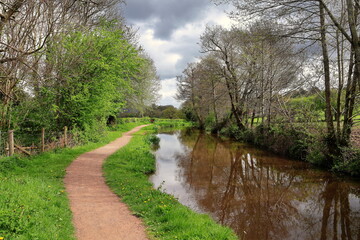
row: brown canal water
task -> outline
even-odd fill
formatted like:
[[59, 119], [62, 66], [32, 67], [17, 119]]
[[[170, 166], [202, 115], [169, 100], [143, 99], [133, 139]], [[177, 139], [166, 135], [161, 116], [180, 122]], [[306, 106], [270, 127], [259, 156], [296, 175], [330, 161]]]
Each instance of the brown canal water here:
[[178, 131], [158, 134], [160, 141], [159, 147], [155, 150], [157, 165], [156, 173], [150, 177], [155, 187], [176, 197], [183, 204], [198, 212], [208, 214], [221, 224], [226, 225], [233, 229], [241, 239], [263, 240], [268, 239], [280, 240], [285, 239], [349, 239], [360, 240], [360, 182], [354, 180], [337, 177], [328, 172], [314, 169], [305, 163], [286, 159], [244, 144], [227, 141], [191, 130]]

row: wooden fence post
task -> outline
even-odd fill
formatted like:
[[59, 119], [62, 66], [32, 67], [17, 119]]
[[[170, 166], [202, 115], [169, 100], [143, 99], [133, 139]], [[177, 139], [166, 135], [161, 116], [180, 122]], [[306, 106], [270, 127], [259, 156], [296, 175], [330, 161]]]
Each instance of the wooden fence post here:
[[9, 145], [8, 140], [5, 145], [5, 152], [6, 156], [9, 156]]
[[45, 152], [45, 128], [42, 128], [41, 137], [41, 152]]
[[68, 144], [67, 139], [67, 131], [68, 129], [66, 125], [64, 128], [64, 147], [67, 147]]
[[9, 130], [8, 133], [9, 150], [9, 156], [12, 156], [14, 153], [14, 130]]

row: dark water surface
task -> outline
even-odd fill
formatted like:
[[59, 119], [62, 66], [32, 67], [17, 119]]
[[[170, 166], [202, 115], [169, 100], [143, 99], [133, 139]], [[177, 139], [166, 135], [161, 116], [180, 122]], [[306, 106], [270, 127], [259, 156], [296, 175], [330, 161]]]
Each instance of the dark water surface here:
[[161, 138], [160, 147], [156, 150], [157, 172], [150, 178], [156, 188], [160, 187], [164, 191], [177, 197], [181, 203], [188, 206], [196, 211], [209, 214], [217, 221], [232, 228], [243, 239], [261, 240], [266, 239], [349, 239], [360, 240], [360, 183], [346, 179], [341, 179], [327, 172], [314, 169], [305, 163], [288, 160], [246, 145], [223, 140], [191, 130], [157, 134]]

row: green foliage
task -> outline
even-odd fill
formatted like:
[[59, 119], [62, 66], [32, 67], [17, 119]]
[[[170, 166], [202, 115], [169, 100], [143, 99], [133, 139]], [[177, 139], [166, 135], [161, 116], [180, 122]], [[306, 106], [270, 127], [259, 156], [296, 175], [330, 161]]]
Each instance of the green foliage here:
[[[134, 101], [139, 100], [138, 105], [156, 97], [157, 83], [156, 71], [151, 60], [141, 50], [128, 40], [121, 24], [115, 21], [111, 22], [102, 21], [98, 26], [91, 29], [79, 29], [66, 33], [48, 41], [45, 54], [46, 58], [44, 64], [47, 69], [46, 80], [32, 89], [31, 95], [25, 91], [19, 91], [23, 101], [12, 108], [12, 129], [26, 129], [39, 130], [43, 127], [51, 131], [58, 131], [65, 126], [72, 130], [81, 141], [93, 141], [99, 139], [104, 131], [109, 116], [117, 116], [128, 100]], [[150, 88], [152, 94], [149, 94]]]
[[321, 115], [325, 108], [325, 103], [321, 98], [321, 96], [317, 95], [310, 95], [312, 96], [302, 97], [293, 98], [289, 101], [288, 106], [289, 106], [294, 118], [298, 122], [307, 122], [318, 121]]
[[[148, 107], [145, 113], [145, 115], [150, 117], [153, 118], [172, 119], [177, 119], [181, 118], [182, 119], [184, 118], [182, 112], [176, 108], [172, 105], [161, 105], [159, 106], [155, 104], [154, 104], [150, 107]], [[123, 115], [125, 114], [120, 114]]]
[[317, 133], [311, 133], [306, 125], [302, 124], [291, 125], [289, 124], [274, 124], [268, 127], [262, 124], [253, 129], [246, 129], [241, 132], [235, 123], [224, 128], [220, 131], [220, 135], [230, 137], [238, 141], [243, 141], [254, 144], [269, 150], [275, 153], [283, 155], [294, 159], [306, 161], [316, 166], [324, 168], [331, 169], [336, 172], [340, 172], [356, 176], [360, 176], [360, 150], [351, 148], [340, 148], [340, 154], [333, 154], [334, 151], [329, 151], [326, 136], [319, 132]]
[[254, 142], [259, 145], [265, 147], [271, 151], [278, 153], [282, 155], [292, 157], [290, 158], [301, 160], [305, 160], [308, 153], [309, 146], [313, 143], [314, 139], [312, 135], [304, 128], [300, 125], [296, 126], [287, 124], [275, 124], [270, 127], [265, 127], [261, 125], [256, 129], [255, 134], [256, 138]]
[[324, 167], [328, 165], [328, 162], [324, 153], [324, 145], [320, 143], [314, 143], [310, 148], [306, 157], [306, 161], [307, 161], [316, 166], [320, 167]]
[[150, 144], [157, 145], [160, 143], [160, 138], [158, 137], [154, 134], [148, 134], [145, 140]]
[[228, 228], [218, 225], [208, 216], [195, 213], [186, 207], [182, 205], [173, 197], [158, 190], [153, 189], [151, 184], [148, 180], [148, 174], [155, 170], [155, 161], [154, 157], [150, 152], [150, 147], [145, 137], [139, 132], [129, 144], [108, 159], [104, 166], [106, 180], [115, 193], [121, 197], [124, 202], [128, 204], [135, 215], [143, 219], [145, 223], [149, 228], [149, 233], [157, 239], [181, 239], [185, 240], [196, 239], [212, 239], [237, 239], [234, 233]]
[[107, 128], [103, 125], [85, 125], [83, 130], [77, 127], [73, 127], [70, 131], [74, 141], [79, 144], [84, 144], [90, 142], [97, 142], [101, 140], [106, 134]]
[[360, 176], [360, 150], [358, 149], [346, 148], [342, 148], [341, 151], [341, 156], [336, 159], [333, 169], [335, 171], [346, 173], [355, 176]]
[[211, 132], [215, 129], [216, 129], [217, 125], [216, 127], [216, 120], [214, 114], [210, 114], [206, 117], [205, 122], [205, 127], [206, 131]]
[[161, 118], [171, 119], [175, 119], [178, 118], [179, 114], [178, 115], [178, 110], [176, 108], [172, 107], [169, 107], [165, 109], [161, 114]]
[[174, 127], [178, 128], [183, 127], [189, 127], [193, 125], [193, 123], [182, 119], [154, 119], [154, 124], [158, 127]]
[[[54, 93], [57, 97], [53, 105], [54, 110], [57, 114], [57, 121], [64, 125], [72, 126], [76, 126], [84, 130], [87, 128], [93, 130], [94, 126], [103, 125], [107, 117], [120, 109], [125, 103], [124, 94], [131, 91], [130, 80], [138, 72], [142, 60], [139, 56], [137, 50], [130, 44], [126, 40], [121, 30], [116, 29], [111, 23], [104, 23], [104, 25], [89, 32], [75, 32], [68, 35], [57, 45], [53, 46], [54, 50], [49, 53], [49, 57], [58, 67], [59, 71], [56, 77], [61, 84], [54, 89]], [[57, 54], [62, 48], [63, 54], [59, 56]]]
[[232, 124], [220, 130], [220, 135], [229, 137], [234, 139], [238, 141], [242, 141], [254, 144], [258, 146], [263, 147], [273, 152], [296, 159], [305, 160], [309, 151], [309, 147], [313, 144], [314, 140], [313, 136], [302, 128], [300, 127], [296, 127], [284, 124], [277, 124], [270, 127], [265, 127], [262, 123], [254, 129], [250, 129], [240, 130], [236, 124]]
[[235, 124], [231, 124], [221, 129], [220, 134], [221, 135], [232, 138], [237, 140], [241, 140], [241, 132], [237, 125]]
[[192, 122], [196, 122], [197, 120], [197, 118], [194, 110], [190, 107], [185, 106], [180, 110], [182, 111], [184, 116], [186, 120]]
[[143, 124], [149, 124], [150, 122], [150, 118], [117, 118], [114, 124], [110, 126], [108, 126], [109, 129], [115, 131], [123, 131], [127, 130], [129, 126], [135, 127], [136, 126]]

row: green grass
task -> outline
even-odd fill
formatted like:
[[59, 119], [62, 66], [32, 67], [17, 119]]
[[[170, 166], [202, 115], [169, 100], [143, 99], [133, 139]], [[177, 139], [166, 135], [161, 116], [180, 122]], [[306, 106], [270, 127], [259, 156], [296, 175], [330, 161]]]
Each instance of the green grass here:
[[[237, 239], [236, 235], [229, 228], [221, 226], [215, 223], [209, 216], [195, 213], [188, 208], [182, 205], [175, 199], [171, 196], [160, 191], [152, 188], [152, 184], [148, 180], [148, 174], [155, 172], [155, 161], [154, 157], [150, 152], [150, 148], [149, 137], [143, 135], [143, 131], [135, 134], [130, 143], [121, 149], [107, 160], [104, 166], [105, 176], [108, 184], [117, 195], [121, 197], [122, 201], [129, 205], [134, 214], [142, 219], [148, 227], [149, 235], [156, 239], [178, 239], [189, 240], [196, 239], [207, 240], [205, 239], [214, 240]], [[152, 125], [146, 129], [153, 129]]]
[[[59, 239], [70, 240], [75, 239], [71, 213], [68, 200], [63, 181], [66, 167], [79, 155], [97, 148], [119, 137], [121, 133], [147, 122], [138, 121], [123, 124], [115, 128], [119, 131], [109, 133], [103, 141], [69, 149], [60, 149], [30, 157], [23, 157], [17, 156], [0, 159], [0, 238], [3, 237], [7, 240], [38, 240]], [[109, 182], [119, 195], [129, 204], [136, 215], [142, 217], [149, 228], [150, 235], [160, 239], [237, 239], [230, 229], [218, 225], [206, 215], [200, 215], [193, 212], [179, 203], [172, 197], [157, 190], [154, 190], [148, 181], [147, 174], [154, 171], [155, 162], [153, 156], [149, 151], [149, 143], [144, 142], [147, 138], [139, 133], [130, 144], [109, 159], [105, 167]], [[153, 129], [154, 125], [147, 128]]]
[[176, 129], [180, 129], [194, 126], [194, 123], [181, 119], [155, 119], [153, 127], [153, 129], [156, 133], [160, 128], [163, 129], [167, 128], [171, 129], [176, 128]]
[[21, 157], [17, 156], [0, 159], [0, 238], [15, 240], [21, 239], [25, 240], [74, 239], [74, 228], [72, 224], [72, 215], [69, 206], [69, 202], [64, 188], [63, 179], [65, 175], [65, 169], [75, 158], [81, 154], [97, 148], [119, 137], [121, 133], [131, 129], [141, 123], [131, 123], [120, 126], [119, 131], [113, 132], [109, 132], [108, 136], [100, 142], [96, 143], [92, 143], [82, 146], [69, 149], [59, 149], [53, 152], [49, 152], [31, 157]]

